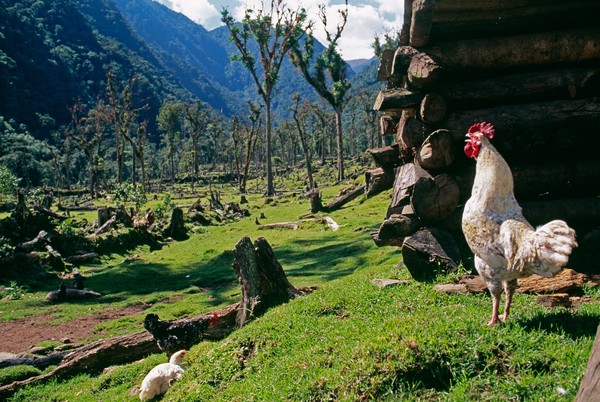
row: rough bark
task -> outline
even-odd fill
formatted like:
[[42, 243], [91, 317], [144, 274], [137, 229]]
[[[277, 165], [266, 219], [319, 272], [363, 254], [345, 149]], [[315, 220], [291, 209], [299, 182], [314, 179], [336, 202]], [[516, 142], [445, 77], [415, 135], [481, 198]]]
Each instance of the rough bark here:
[[380, 91], [373, 105], [373, 110], [378, 111], [400, 110], [406, 108], [417, 107], [421, 102], [425, 94], [423, 94], [402, 88], [398, 88], [396, 89], [389, 89]]
[[394, 170], [391, 168], [377, 168], [369, 170], [365, 173], [366, 185], [364, 193], [367, 197], [371, 197], [384, 191], [392, 188], [394, 181]]
[[424, 177], [417, 180], [414, 186], [411, 198], [411, 206], [417, 215], [423, 220], [427, 222], [433, 222], [440, 221], [448, 217], [455, 210], [458, 205], [460, 197], [460, 193], [457, 181], [447, 174], [441, 174], [434, 177], [433, 179]]
[[441, 129], [435, 131], [427, 137], [416, 153], [416, 162], [423, 168], [429, 170], [434, 170], [444, 168], [449, 166], [454, 162], [455, 149], [452, 134], [447, 130]]
[[410, 199], [414, 185], [421, 177], [431, 178], [430, 174], [419, 166], [413, 163], [408, 163], [401, 166], [397, 171], [393, 187], [394, 191], [391, 203], [388, 212], [388, 217], [394, 213], [399, 213], [402, 207], [410, 203]]
[[185, 227], [183, 210], [178, 207], [173, 209], [170, 222], [166, 232], [168, 236], [169, 236], [176, 240], [184, 240], [188, 238], [187, 231]]
[[402, 239], [415, 233], [423, 226], [423, 223], [416, 214], [405, 215], [403, 214], [395, 214], [384, 220], [379, 229], [378, 238], [382, 240]]
[[575, 398], [575, 402], [596, 402], [600, 401], [600, 325], [597, 330], [595, 339], [581, 384], [577, 394]]
[[550, 64], [593, 60], [600, 57], [600, 30], [593, 28], [544, 32], [522, 35], [507, 36], [499, 38], [491, 38], [451, 41], [438, 44], [440, 45], [420, 50], [431, 57], [436, 57], [444, 70], [465, 72], [469, 70], [500, 69], [515, 67], [536, 66]]
[[422, 121], [427, 124], [433, 124], [438, 123], [444, 119], [446, 115], [447, 110], [446, 103], [443, 97], [437, 94], [433, 93], [428, 93], [421, 102], [420, 107], [419, 113]]
[[391, 73], [396, 76], [402, 76], [406, 75], [407, 70], [413, 57], [419, 53], [419, 51], [413, 47], [409, 46], [399, 46], [396, 50], [393, 57], [393, 61]]
[[316, 189], [313, 189], [309, 191], [309, 196], [311, 208], [310, 209], [312, 213], [316, 213], [322, 210], [323, 210], [323, 206], [320, 192]]
[[417, 280], [426, 280], [430, 279], [437, 273], [441, 271], [449, 272], [453, 272], [458, 268], [458, 264], [460, 260], [460, 253], [456, 245], [453, 237], [449, 234], [439, 229], [430, 228], [421, 230], [410, 236], [405, 238], [402, 247], [402, 260], [404, 264], [408, 269], [412, 277]]
[[244, 237], [235, 245], [233, 267], [242, 288], [242, 300], [238, 309], [236, 321], [238, 326], [242, 326], [253, 317], [260, 315], [268, 308], [285, 302], [300, 295], [300, 291], [293, 287], [286, 277], [282, 267], [277, 260], [269, 243], [263, 238], [257, 239], [253, 244], [249, 237]]
[[419, 53], [413, 57], [408, 68], [408, 81], [411, 87], [420, 89], [425, 88], [429, 88], [436, 84], [439, 79], [441, 73], [442, 67], [436, 55], [424, 53]]
[[412, 17], [410, 33], [410, 45], [416, 47], [420, 47], [424, 46], [428, 43], [435, 9], [437, 1], [435, 0], [415, 0], [412, 4]]
[[396, 145], [388, 146], [381, 147], [368, 150], [369, 153], [379, 167], [394, 167], [400, 164], [401, 161], [399, 157], [399, 148], [397, 144]]
[[365, 185], [361, 185], [352, 190], [351, 190], [344, 194], [338, 197], [329, 203], [325, 208], [328, 211], [333, 211], [338, 209], [357, 198], [365, 192]]

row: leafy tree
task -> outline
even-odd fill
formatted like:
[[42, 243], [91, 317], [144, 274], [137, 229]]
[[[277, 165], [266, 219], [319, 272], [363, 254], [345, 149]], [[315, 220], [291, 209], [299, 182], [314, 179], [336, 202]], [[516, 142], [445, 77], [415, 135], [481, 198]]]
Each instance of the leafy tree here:
[[347, 102], [346, 98], [350, 85], [346, 75], [346, 64], [338, 50], [338, 42], [343, 32], [348, 16], [347, 0], [345, 1], [346, 8], [339, 11], [341, 19], [333, 33], [328, 30], [327, 26], [326, 9], [324, 5], [319, 5], [319, 17], [323, 23], [326, 35], [327, 47], [320, 55], [315, 56], [314, 49], [315, 39], [312, 33], [313, 25], [310, 21], [307, 26], [308, 35], [304, 42], [295, 42], [291, 48], [289, 53], [293, 63], [302, 73], [307, 81], [317, 92], [321, 97], [329, 103], [334, 110], [336, 119], [337, 149], [338, 180], [344, 180], [343, 134], [342, 121], [343, 109]]
[[91, 197], [95, 197], [95, 185], [96, 181], [95, 176], [98, 150], [107, 130], [111, 117], [107, 105], [100, 99], [94, 107], [86, 111], [86, 108], [79, 99], [76, 104], [69, 108], [71, 115], [71, 122], [67, 130], [67, 136], [78, 144], [86, 156], [88, 164], [88, 187]]
[[16, 195], [17, 190], [19, 186], [20, 179], [13, 174], [6, 166], [0, 164], [0, 194], [5, 195]]
[[[273, 91], [279, 75], [280, 68], [286, 53], [304, 37], [305, 33], [302, 27], [307, 17], [304, 9], [291, 10], [284, 5], [283, 0], [271, 0], [269, 10], [247, 9], [241, 25], [235, 23], [227, 8], [222, 10], [222, 21], [227, 27], [230, 33], [230, 37], [240, 53], [236, 60], [240, 60], [249, 71], [264, 102], [266, 117], [266, 157], [267, 195], [273, 195], [275, 192], [272, 169], [272, 146], [271, 142], [272, 132], [271, 110]], [[256, 61], [250, 48], [250, 41], [252, 37], [258, 46], [260, 55], [260, 62]]]
[[163, 141], [166, 147], [167, 155], [170, 165], [171, 181], [175, 183], [176, 171], [175, 156], [178, 144], [181, 138], [183, 119], [183, 103], [165, 103], [161, 108], [157, 119], [159, 127], [165, 134]]

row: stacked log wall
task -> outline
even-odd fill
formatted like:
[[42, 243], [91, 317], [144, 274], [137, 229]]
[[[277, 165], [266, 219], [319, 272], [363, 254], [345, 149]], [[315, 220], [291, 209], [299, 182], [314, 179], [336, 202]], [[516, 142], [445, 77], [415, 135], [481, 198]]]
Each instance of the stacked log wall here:
[[[381, 169], [395, 169], [394, 193], [390, 207], [380, 229], [372, 233], [377, 245], [398, 245], [415, 230], [426, 228], [444, 228], [452, 233], [458, 244], [465, 244], [459, 224], [462, 205], [470, 197], [475, 165], [463, 152], [465, 133], [472, 124], [482, 121], [493, 123], [497, 134], [492, 142], [509, 164], [515, 178], [515, 194], [519, 202], [528, 205], [525, 215], [536, 221], [563, 219], [576, 228], [580, 245], [585, 242], [586, 233], [600, 227], [600, 220], [595, 210], [600, 209], [600, 160], [598, 153], [600, 142], [600, 26], [597, 21], [600, 10], [600, 2], [592, 0], [405, 0], [405, 15], [398, 48], [383, 53], [377, 79], [387, 81], [387, 87], [375, 98], [374, 109], [382, 113], [382, 134], [388, 133], [393, 121], [396, 126], [396, 164], [385, 167], [376, 159]], [[399, 222], [411, 222], [399, 230]]]

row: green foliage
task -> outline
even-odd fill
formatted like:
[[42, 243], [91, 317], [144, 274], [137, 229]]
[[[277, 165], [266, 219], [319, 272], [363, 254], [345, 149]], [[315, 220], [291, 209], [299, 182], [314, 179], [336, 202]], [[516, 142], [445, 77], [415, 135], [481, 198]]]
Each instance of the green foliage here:
[[19, 285], [16, 281], [11, 281], [9, 286], [0, 291], [0, 298], [5, 298], [8, 300], [18, 300], [22, 299], [25, 294], [27, 290], [24, 286]]
[[0, 165], [0, 194], [5, 195], [16, 195], [16, 191], [19, 186], [21, 179], [17, 177], [4, 165]]
[[154, 210], [155, 216], [157, 220], [161, 220], [167, 217], [170, 213], [176, 206], [174, 202], [172, 201], [170, 191], [164, 194], [163, 198], [156, 206]]
[[133, 203], [135, 206], [135, 213], [139, 212], [142, 206], [143, 206], [147, 203], [147, 199], [145, 191], [142, 185], [138, 184], [126, 183], [120, 183], [115, 186], [113, 197], [114, 203], [116, 207], [123, 207], [127, 208], [129, 203]]
[[0, 236], [0, 259], [3, 258], [7, 257], [13, 254], [15, 250], [14, 246], [12, 244], [11, 240], [6, 238], [2, 236]]

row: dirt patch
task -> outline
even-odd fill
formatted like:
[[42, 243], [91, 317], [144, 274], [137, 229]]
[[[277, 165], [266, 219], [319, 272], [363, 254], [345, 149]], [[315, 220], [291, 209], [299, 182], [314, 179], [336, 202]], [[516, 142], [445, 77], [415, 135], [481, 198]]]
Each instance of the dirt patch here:
[[68, 338], [73, 342], [78, 342], [84, 340], [90, 336], [95, 326], [102, 322], [117, 319], [123, 317], [138, 314], [149, 306], [140, 304], [118, 309], [110, 309], [94, 314], [77, 318], [68, 322], [57, 324], [50, 323], [52, 317], [48, 315], [39, 316], [7, 322], [0, 323], [0, 351], [4, 352], [19, 353], [27, 351], [33, 346], [43, 341], [58, 341], [64, 338]]

